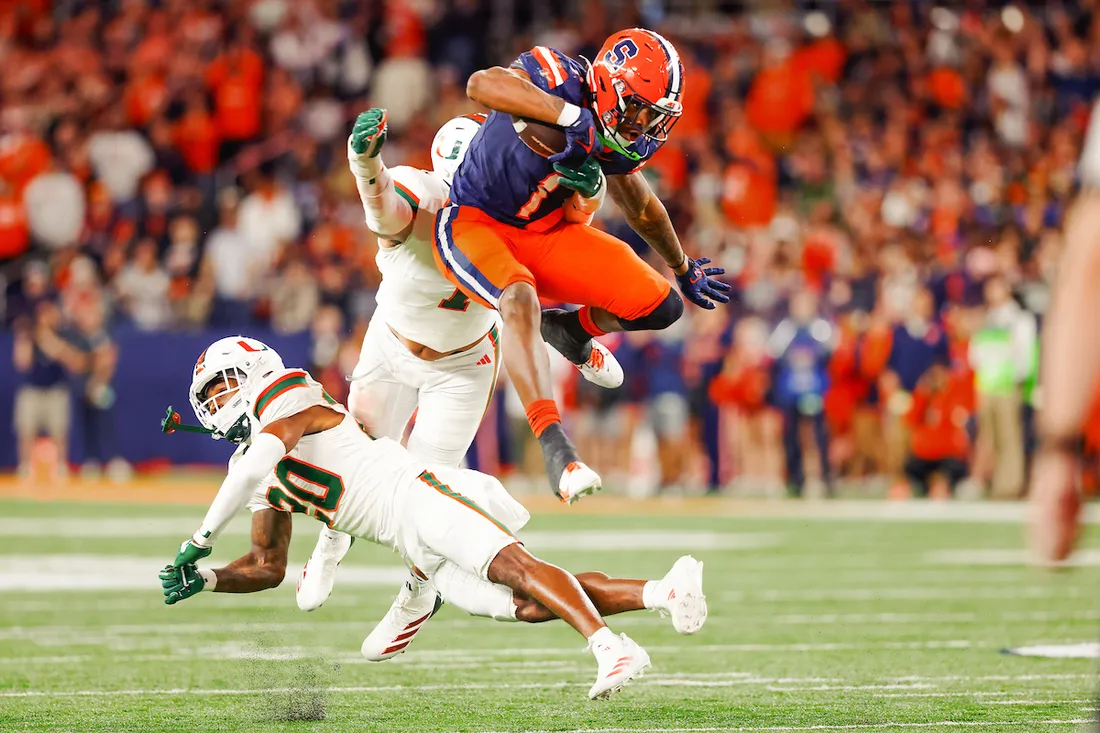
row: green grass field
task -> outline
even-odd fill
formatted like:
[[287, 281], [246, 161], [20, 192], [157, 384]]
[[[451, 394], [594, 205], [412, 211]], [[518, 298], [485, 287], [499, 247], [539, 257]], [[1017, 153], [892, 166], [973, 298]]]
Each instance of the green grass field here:
[[[303, 517], [296, 522], [291, 577], [277, 590], [246, 597], [206, 593], [172, 608], [162, 605], [156, 574], [202, 517], [202, 508], [0, 501], [0, 731], [603, 731], [1013, 730], [1074, 731], [1095, 714], [1095, 663], [1089, 660], [1023, 658], [1000, 653], [1006, 646], [1091, 641], [1100, 635], [1096, 596], [1100, 574], [1091, 566], [1051, 575], [1018, 563], [1022, 539], [1019, 523], [573, 515], [535, 516], [528, 529], [529, 545], [537, 554], [576, 571], [596, 568], [617, 575], [659, 578], [679, 555], [689, 553], [705, 561], [710, 618], [700, 634], [681, 638], [656, 614], [640, 613], [612, 618], [611, 628], [628, 633], [651, 652], [654, 670], [607, 703], [586, 700], [596, 667], [579, 636], [558, 622], [534, 627], [474, 619], [446, 606], [403, 656], [374, 665], [359, 657], [359, 644], [388, 606], [402, 568], [395, 555], [359, 542], [344, 563], [334, 595], [322, 609], [305, 615], [293, 603], [296, 575], [314, 543], [318, 525]], [[247, 546], [246, 522], [234, 524], [214, 553], [215, 566], [234, 558]]]

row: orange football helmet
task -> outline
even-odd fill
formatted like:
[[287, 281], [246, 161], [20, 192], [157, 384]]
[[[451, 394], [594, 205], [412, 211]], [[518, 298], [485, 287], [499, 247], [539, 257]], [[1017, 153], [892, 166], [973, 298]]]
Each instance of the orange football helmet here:
[[587, 81], [592, 93], [594, 111], [606, 144], [624, 154], [631, 155], [627, 149], [643, 137], [657, 145], [665, 142], [672, 127], [682, 114], [683, 68], [677, 52], [671, 43], [655, 32], [638, 27], [618, 32], [609, 37], [588, 69]]

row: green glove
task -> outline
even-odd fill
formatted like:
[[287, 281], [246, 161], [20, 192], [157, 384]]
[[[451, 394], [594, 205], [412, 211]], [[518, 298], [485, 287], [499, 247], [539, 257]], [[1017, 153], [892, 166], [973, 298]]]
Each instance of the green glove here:
[[603, 179], [599, 163], [594, 157], [589, 157], [580, 165], [573, 167], [558, 163], [554, 163], [554, 170], [559, 174], [558, 181], [559, 185], [574, 190], [584, 198], [589, 199], [598, 195], [603, 185]]
[[205, 581], [199, 573], [197, 567], [192, 563], [179, 566], [167, 565], [159, 574], [161, 581], [166, 605], [172, 605], [182, 600], [189, 598], [202, 591], [205, 585]]
[[212, 551], [212, 547], [198, 545], [193, 539], [189, 539], [182, 543], [175, 559], [172, 565], [177, 567], [194, 563], [210, 555]]
[[386, 140], [388, 132], [388, 123], [386, 110], [379, 108], [373, 108], [360, 114], [354, 124], [349, 144], [355, 154], [369, 158], [374, 158], [379, 154]]

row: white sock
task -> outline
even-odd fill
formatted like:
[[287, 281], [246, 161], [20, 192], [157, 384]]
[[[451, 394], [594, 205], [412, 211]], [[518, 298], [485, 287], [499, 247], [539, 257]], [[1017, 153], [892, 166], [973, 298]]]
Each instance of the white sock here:
[[645, 583], [642, 590], [642, 599], [644, 608], [654, 610], [664, 608], [665, 600], [658, 586], [660, 582], [651, 580]]
[[589, 648], [595, 653], [597, 649], [604, 647], [610, 647], [615, 644], [618, 638], [608, 627], [604, 626], [599, 629], [588, 638]]

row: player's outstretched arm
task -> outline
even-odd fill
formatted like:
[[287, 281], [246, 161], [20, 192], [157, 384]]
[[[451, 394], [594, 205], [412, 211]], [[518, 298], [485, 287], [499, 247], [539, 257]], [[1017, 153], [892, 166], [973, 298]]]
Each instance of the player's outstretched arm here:
[[198, 531], [182, 545], [173, 565], [180, 566], [194, 562], [209, 555], [214, 541], [233, 516], [245, 506], [256, 487], [296, 445], [305, 433], [329, 428], [343, 419], [341, 415], [324, 407], [315, 406], [301, 412], [273, 422], [256, 435], [248, 449], [230, 468]]
[[253, 514], [252, 531], [252, 546], [249, 553], [223, 568], [215, 570], [199, 568], [192, 562], [179, 566], [167, 565], [160, 574], [166, 604], [171, 605], [187, 599], [204, 590], [210, 591], [240, 593], [256, 592], [278, 586], [285, 576], [288, 551], [292, 525], [290, 514], [265, 508]]
[[393, 242], [403, 242], [412, 229], [415, 213], [410, 203], [397, 193], [390, 173], [386, 168], [380, 153], [388, 134], [388, 126], [386, 110], [379, 108], [373, 108], [360, 114], [357, 118], [348, 141], [347, 152], [350, 170], [355, 177], [358, 191], [365, 210], [367, 227], [381, 239]]
[[622, 211], [632, 229], [636, 232], [660, 255], [675, 274], [680, 288], [685, 297], [699, 307], [710, 309], [715, 308], [713, 301], [724, 303], [729, 302], [730, 285], [709, 278], [724, 274], [724, 268], [702, 268], [711, 261], [705, 258], [695, 261], [684, 253], [667, 211], [658, 197], [654, 195], [640, 170], [628, 174], [610, 176], [607, 180], [608, 193]]

